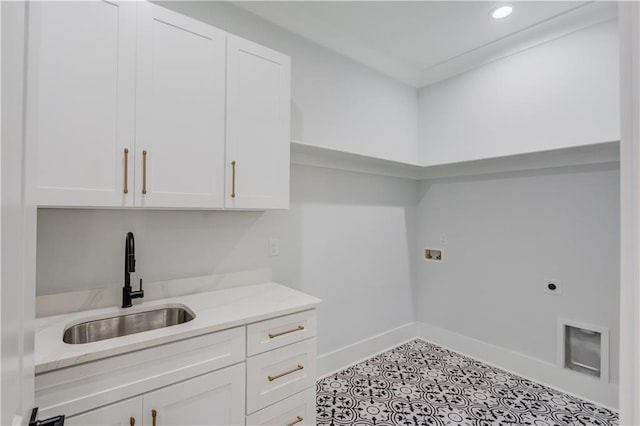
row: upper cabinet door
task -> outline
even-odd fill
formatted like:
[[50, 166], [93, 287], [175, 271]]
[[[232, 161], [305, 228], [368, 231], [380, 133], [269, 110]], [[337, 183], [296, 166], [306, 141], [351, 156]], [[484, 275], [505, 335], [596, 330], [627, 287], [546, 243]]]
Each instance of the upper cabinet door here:
[[138, 4], [138, 39], [136, 127], [136, 207], [223, 208], [224, 155], [226, 33], [213, 27], [150, 3], [142, 2]]
[[[134, 125], [135, 45], [136, 5], [130, 2], [116, 2], [89, 1], [85, 2], [29, 2], [29, 32], [27, 96], [27, 142], [35, 146], [37, 174], [36, 197], [38, 205], [67, 206], [133, 206], [133, 175]], [[126, 157], [124, 150], [128, 149], [128, 172], [125, 167]]]
[[227, 119], [225, 207], [230, 208], [253, 209], [288, 208], [289, 204], [290, 107], [290, 57], [241, 38], [228, 35], [227, 42]]

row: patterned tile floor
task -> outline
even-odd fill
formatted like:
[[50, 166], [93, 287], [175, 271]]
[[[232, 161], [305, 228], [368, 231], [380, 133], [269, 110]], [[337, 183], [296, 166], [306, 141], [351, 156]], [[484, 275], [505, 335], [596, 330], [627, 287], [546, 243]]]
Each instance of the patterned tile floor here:
[[337, 373], [317, 382], [317, 425], [471, 425], [475, 426], [506, 425], [560, 426], [571, 425], [617, 425], [618, 417], [615, 412], [584, 401], [421, 340], [414, 340]]

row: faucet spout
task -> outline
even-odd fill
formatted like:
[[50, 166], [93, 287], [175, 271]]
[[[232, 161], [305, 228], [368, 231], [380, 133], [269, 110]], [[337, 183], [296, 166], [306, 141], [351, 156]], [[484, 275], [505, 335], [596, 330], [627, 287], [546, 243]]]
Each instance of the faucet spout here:
[[130, 281], [131, 277], [130, 274], [135, 271], [135, 247], [134, 234], [128, 231], [125, 242], [125, 254], [124, 277], [122, 308], [132, 307], [132, 299], [137, 298], [141, 298], [145, 295], [142, 289], [142, 279], [140, 279], [140, 289], [136, 291], [132, 290]]
[[126, 270], [130, 273], [135, 272], [135, 262], [136, 264], [135, 255], [135, 243], [134, 236], [132, 232], [128, 232], [126, 239], [126, 254], [125, 252], [126, 257], [125, 262], [126, 262], [125, 266]]

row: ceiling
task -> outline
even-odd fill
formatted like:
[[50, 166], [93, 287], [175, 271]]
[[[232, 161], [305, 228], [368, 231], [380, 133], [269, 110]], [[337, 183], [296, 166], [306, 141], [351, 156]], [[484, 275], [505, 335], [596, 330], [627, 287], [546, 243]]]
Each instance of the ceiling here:
[[542, 1], [512, 1], [513, 13], [500, 21], [489, 17], [490, 10], [504, 2], [482, 1], [238, 1], [234, 4], [299, 35], [413, 86], [421, 87], [590, 25], [615, 18], [617, 13], [616, 2]]

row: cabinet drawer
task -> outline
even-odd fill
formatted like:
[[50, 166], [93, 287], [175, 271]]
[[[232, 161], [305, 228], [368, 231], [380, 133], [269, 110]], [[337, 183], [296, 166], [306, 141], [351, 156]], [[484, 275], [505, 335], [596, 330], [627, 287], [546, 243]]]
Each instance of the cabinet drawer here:
[[35, 402], [39, 406], [42, 417], [54, 415], [63, 412], [70, 416], [137, 395], [230, 365], [244, 361], [245, 355], [245, 330], [243, 326], [231, 329], [178, 341], [45, 373], [36, 375], [35, 380]]
[[289, 425], [303, 426], [308, 425], [315, 425], [315, 406], [316, 398], [315, 385], [309, 388], [273, 405], [265, 408], [247, 417], [246, 422], [246, 426]]
[[64, 426], [101, 426], [105, 425], [114, 426], [127, 426], [131, 425], [131, 419], [133, 419], [133, 424], [142, 424], [142, 397], [136, 397], [109, 405], [75, 416], [65, 418]]
[[251, 356], [316, 336], [316, 309], [306, 311], [281, 317], [252, 324], [247, 326], [247, 355]]
[[249, 414], [312, 386], [315, 382], [316, 374], [316, 339], [313, 338], [252, 357], [247, 359], [247, 413]]

